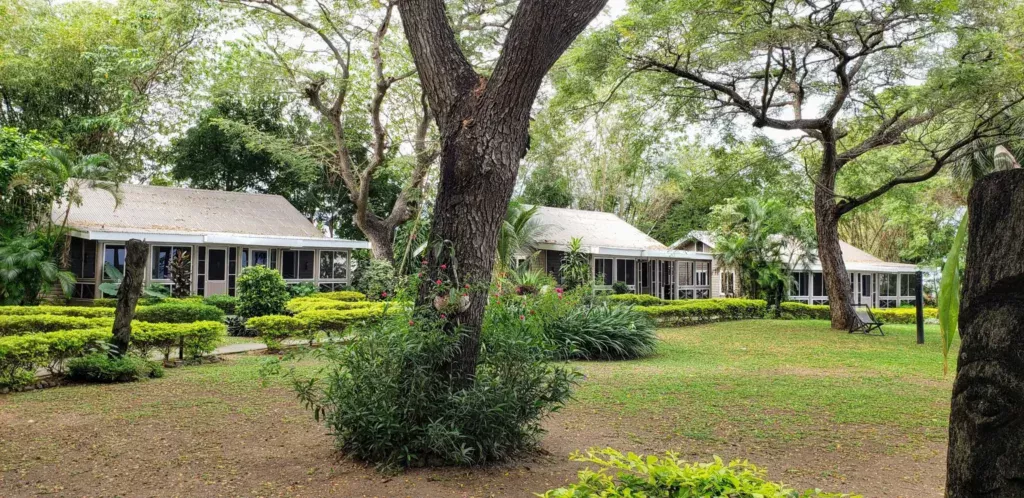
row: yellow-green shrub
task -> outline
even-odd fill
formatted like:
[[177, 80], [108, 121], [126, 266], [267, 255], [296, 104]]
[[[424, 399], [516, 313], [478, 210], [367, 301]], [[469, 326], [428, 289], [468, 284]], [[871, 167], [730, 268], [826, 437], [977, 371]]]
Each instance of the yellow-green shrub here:
[[670, 304], [673, 302], [671, 301], [667, 301], [651, 295], [645, 294], [615, 294], [604, 297], [611, 304], [626, 304], [648, 306], [658, 306]]
[[81, 355], [88, 347], [95, 346], [111, 338], [111, 329], [89, 329], [60, 331], [4, 337], [0, 337], [0, 386], [13, 387], [16, 379], [26, 379], [29, 373], [34, 377], [36, 367], [44, 366], [54, 373], [61, 372], [65, 360]]
[[341, 301], [366, 301], [367, 296], [361, 292], [355, 291], [335, 291], [331, 292], [318, 293], [311, 297]]
[[0, 315], [0, 336], [9, 336], [50, 332], [62, 330], [69, 330], [86, 329], [112, 326], [113, 318], [89, 318], [74, 316], [50, 315]]
[[187, 301], [181, 300], [163, 302], [150, 306], [138, 307], [135, 314], [135, 319], [146, 322], [161, 323], [190, 323], [204, 321], [223, 321], [225, 314], [219, 307], [204, 304], [200, 301]]
[[107, 317], [113, 317], [115, 312], [115, 308], [81, 307], [83, 306], [0, 306], [0, 315], [49, 315], [72, 316], [92, 318]]
[[182, 348], [184, 354], [190, 357], [197, 357], [213, 351], [226, 334], [226, 325], [217, 321], [199, 321], [191, 323], [156, 323], [133, 321], [131, 345], [144, 356], [148, 356], [151, 351], [156, 350], [161, 351], [166, 359], [174, 348]]
[[[296, 318], [304, 321], [313, 330], [323, 331], [330, 334], [335, 333], [341, 334], [354, 323], [383, 316], [385, 307], [374, 307], [372, 308], [359, 308], [347, 310], [310, 310], [297, 314]], [[397, 307], [392, 306], [387, 309], [389, 314], [397, 311]]]
[[384, 303], [379, 303], [364, 301], [342, 301], [320, 298], [313, 296], [308, 297], [299, 297], [291, 299], [286, 305], [286, 309], [292, 313], [299, 313], [310, 310], [321, 309], [344, 310], [361, 308], [382, 307]]
[[[873, 309], [872, 312], [876, 318], [884, 323], [903, 324], [916, 324], [916, 308], [890, 308], [888, 309]], [[938, 309], [933, 307], [927, 307], [923, 309], [923, 315], [924, 319], [938, 319]]]
[[[828, 305], [811, 305], [794, 302], [785, 302], [780, 305], [780, 317], [784, 319], [810, 319], [831, 320], [830, 309]], [[910, 308], [873, 308], [872, 312], [876, 319], [884, 323], [901, 324], [916, 324], [916, 308]], [[923, 310], [925, 319], [935, 319], [938, 315], [937, 308], [930, 307]]]
[[634, 310], [642, 312], [654, 319], [659, 326], [677, 326], [718, 321], [763, 318], [767, 310], [766, 302], [762, 300], [736, 299], [728, 298], [726, 299], [702, 299], [675, 301], [661, 306], [635, 306]]
[[279, 350], [284, 340], [290, 338], [301, 338], [312, 342], [315, 337], [315, 329], [311, 329], [306, 321], [295, 317], [280, 315], [265, 315], [252, 318], [246, 321], [246, 327], [256, 330], [260, 340], [267, 345], [268, 350], [274, 351]]

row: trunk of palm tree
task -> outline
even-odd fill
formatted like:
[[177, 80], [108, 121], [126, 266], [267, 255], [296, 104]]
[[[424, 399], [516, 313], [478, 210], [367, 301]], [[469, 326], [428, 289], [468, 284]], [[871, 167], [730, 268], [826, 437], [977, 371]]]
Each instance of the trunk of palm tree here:
[[959, 317], [959, 327], [962, 340], [951, 404], [947, 469], [947, 498], [963, 498], [979, 496], [1024, 497], [1024, 395], [1024, 333], [1024, 306], [1024, 254], [1019, 243], [1024, 232], [1024, 169], [992, 173], [975, 184], [970, 195], [967, 261]]
[[131, 337], [131, 323], [135, 313], [135, 308], [141, 294], [144, 278], [145, 264], [147, 252], [147, 245], [142, 240], [132, 239], [127, 242], [123, 277], [117, 293], [117, 300], [113, 330], [113, 346], [111, 354], [118, 357], [124, 355], [128, 350]]

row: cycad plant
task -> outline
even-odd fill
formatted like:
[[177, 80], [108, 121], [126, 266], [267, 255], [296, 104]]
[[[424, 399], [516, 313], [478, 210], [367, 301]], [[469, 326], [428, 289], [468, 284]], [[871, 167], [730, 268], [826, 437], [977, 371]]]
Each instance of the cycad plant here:
[[500, 229], [497, 250], [497, 268], [502, 271], [518, 270], [516, 263], [517, 256], [532, 256], [535, 251], [537, 237], [542, 227], [534, 217], [538, 209], [538, 206], [529, 206], [513, 201], [509, 206]]

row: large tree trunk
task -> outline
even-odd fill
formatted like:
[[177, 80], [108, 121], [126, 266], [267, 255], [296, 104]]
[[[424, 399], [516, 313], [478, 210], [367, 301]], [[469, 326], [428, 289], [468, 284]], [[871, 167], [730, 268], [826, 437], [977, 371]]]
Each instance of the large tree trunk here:
[[449, 367], [459, 381], [468, 382], [475, 374], [480, 345], [481, 327], [496, 249], [499, 228], [513, 190], [519, 163], [527, 148], [530, 110], [545, 74], [591, 20], [598, 14], [607, 0], [521, 0], [509, 27], [501, 54], [489, 79], [476, 73], [466, 59], [449, 24], [443, 0], [400, 0], [398, 4], [414, 61], [441, 136], [440, 184], [430, 234], [431, 250], [427, 259], [427, 279], [421, 288], [417, 306], [434, 305], [438, 289], [431, 281], [441, 280], [460, 289], [469, 286], [467, 307], [458, 298], [454, 312], [445, 307], [446, 329], [460, 334], [460, 354]]
[[986, 496], [1013, 498], [1024, 497], [1024, 248], [1024, 170], [991, 173], [972, 188], [969, 200], [969, 241], [959, 320], [961, 343], [951, 405], [947, 470], [947, 496], [951, 498]]
[[838, 230], [839, 218], [839, 211], [834, 194], [837, 172], [834, 142], [832, 132], [825, 132], [826, 141], [824, 145], [822, 167], [815, 185], [814, 196], [814, 206], [815, 224], [818, 241], [818, 258], [821, 264], [823, 281], [827, 289], [830, 309], [831, 325], [833, 329], [848, 330], [858, 320], [852, 304], [850, 277], [843, 261]]
[[128, 351], [131, 335], [131, 322], [134, 318], [135, 308], [141, 294], [144, 276], [146, 258], [148, 250], [145, 242], [137, 239], [132, 239], [127, 242], [123, 278], [117, 293], [117, 300], [113, 330], [113, 346], [111, 354], [115, 356], [122, 356]]
[[393, 238], [396, 227], [380, 222], [374, 222], [368, 221], [358, 226], [367, 238], [371, 245], [371, 252], [374, 259], [382, 260], [390, 262], [394, 262], [394, 242]]

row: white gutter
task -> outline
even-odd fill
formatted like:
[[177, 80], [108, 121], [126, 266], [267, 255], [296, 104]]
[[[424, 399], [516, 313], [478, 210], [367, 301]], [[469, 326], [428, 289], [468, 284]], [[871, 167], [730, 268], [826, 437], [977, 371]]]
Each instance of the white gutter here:
[[[616, 257], [631, 257], [645, 259], [668, 259], [691, 260], [704, 260], [709, 261], [713, 260], [713, 256], [708, 253], [703, 253], [688, 251], [665, 249], [635, 249], [597, 246], [581, 246], [582, 252], [594, 255]], [[557, 244], [543, 243], [537, 244], [536, 249], [561, 251], [564, 252], [568, 251], [567, 246]]]
[[194, 234], [147, 232], [125, 232], [82, 230], [71, 229], [72, 236], [90, 240], [115, 241], [126, 241], [130, 239], [139, 239], [153, 243], [212, 245], [229, 245], [267, 247], [300, 248], [327, 248], [370, 249], [370, 242], [341, 239], [302, 237], [283, 237], [237, 234], [224, 233]]

